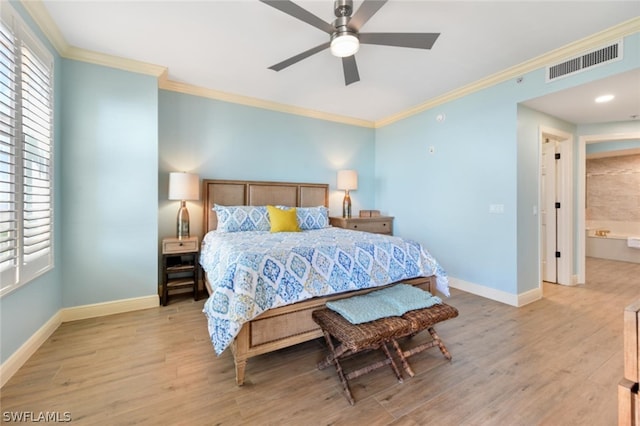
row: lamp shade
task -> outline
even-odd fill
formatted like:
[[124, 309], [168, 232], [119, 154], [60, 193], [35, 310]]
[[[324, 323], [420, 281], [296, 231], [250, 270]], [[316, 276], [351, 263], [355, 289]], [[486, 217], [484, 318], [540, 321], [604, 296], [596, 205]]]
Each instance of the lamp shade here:
[[180, 172], [172, 172], [169, 176], [169, 200], [199, 200], [199, 175]]
[[358, 176], [356, 170], [339, 170], [337, 177], [337, 189], [342, 190], [356, 190], [358, 186]]

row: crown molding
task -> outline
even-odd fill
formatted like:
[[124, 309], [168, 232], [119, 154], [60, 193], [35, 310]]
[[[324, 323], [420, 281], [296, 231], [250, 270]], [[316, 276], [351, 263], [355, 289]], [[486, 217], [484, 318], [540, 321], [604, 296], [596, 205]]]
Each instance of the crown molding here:
[[167, 79], [159, 80], [159, 88], [167, 90], [202, 97], [259, 108], [265, 109], [317, 119], [362, 127], [373, 128], [375, 122], [340, 115], [327, 113], [259, 99], [240, 95], [233, 94], [179, 82]]
[[114, 56], [83, 49], [69, 45], [41, 1], [37, 0], [20, 0], [22, 4], [60, 55], [65, 58], [154, 76], [158, 78], [158, 87], [162, 89], [244, 105], [318, 119], [362, 127], [373, 128], [375, 122], [302, 108], [293, 106], [219, 91], [173, 81], [168, 78], [168, 69], [162, 66]]
[[571, 57], [609, 42], [640, 31], [640, 17], [635, 18], [507, 69], [429, 100], [413, 107], [377, 121], [370, 121], [328, 113], [219, 91], [170, 80], [166, 67], [94, 52], [69, 45], [40, 0], [19, 0], [61, 56], [66, 58], [158, 77], [158, 88], [172, 91], [296, 115], [368, 128], [380, 128], [419, 113], [527, 73], [563, 59]]
[[32, 18], [56, 50], [63, 57], [69, 46], [59, 29], [40, 0], [32, 1], [20, 0], [20, 4], [22, 5]]
[[160, 79], [161, 76], [166, 75], [167, 70], [166, 67], [134, 60], [124, 58], [105, 54], [79, 48], [70, 45], [66, 50], [64, 57], [70, 59], [109, 67], [132, 72], [150, 75]]
[[612, 41], [635, 33], [640, 31], [640, 16], [562, 47], [482, 79], [432, 99], [426, 102], [384, 119], [376, 121], [374, 125], [376, 129], [385, 126], [445, 103], [458, 99], [478, 91], [546, 66], [552, 63], [574, 56]]
[[166, 67], [123, 58], [91, 51], [69, 45], [41, 1], [39, 0], [21, 0], [20, 2], [62, 58], [76, 60], [142, 74], [152, 75], [158, 78], [166, 73]]

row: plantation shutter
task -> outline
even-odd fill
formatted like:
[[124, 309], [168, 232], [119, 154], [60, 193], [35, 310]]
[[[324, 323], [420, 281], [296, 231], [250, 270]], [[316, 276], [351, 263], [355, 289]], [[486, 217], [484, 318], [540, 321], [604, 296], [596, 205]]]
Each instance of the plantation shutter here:
[[17, 183], [16, 164], [17, 160], [16, 149], [16, 73], [17, 65], [15, 61], [16, 56], [16, 39], [4, 24], [0, 21], [0, 275], [1, 291], [4, 287], [16, 285], [18, 281], [18, 212], [16, 198], [16, 187]]
[[53, 225], [52, 204], [52, 81], [50, 67], [38, 58], [27, 45], [23, 44], [21, 48], [22, 129], [22, 152], [23, 224], [23, 248], [24, 280], [28, 280], [52, 263], [51, 255], [52, 229]]
[[53, 192], [53, 58], [44, 46], [33, 36], [19, 16], [9, 7], [4, 6], [0, 10], [0, 263], [0, 296], [7, 293], [53, 267]]

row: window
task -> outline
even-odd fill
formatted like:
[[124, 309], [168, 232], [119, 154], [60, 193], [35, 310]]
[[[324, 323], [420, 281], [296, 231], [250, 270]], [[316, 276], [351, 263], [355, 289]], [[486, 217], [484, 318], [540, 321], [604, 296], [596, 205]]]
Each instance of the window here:
[[53, 267], [53, 75], [53, 60], [50, 53], [37, 42], [20, 18], [11, 8], [3, 6], [0, 24], [0, 296], [7, 293]]

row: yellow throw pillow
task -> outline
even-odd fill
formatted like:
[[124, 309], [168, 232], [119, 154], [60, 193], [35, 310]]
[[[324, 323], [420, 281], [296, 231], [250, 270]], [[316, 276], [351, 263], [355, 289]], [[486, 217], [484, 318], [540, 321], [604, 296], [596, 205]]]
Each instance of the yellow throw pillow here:
[[268, 204], [267, 209], [271, 226], [271, 233], [280, 232], [301, 232], [297, 222], [297, 217], [296, 208], [292, 208], [288, 210], [283, 210]]

